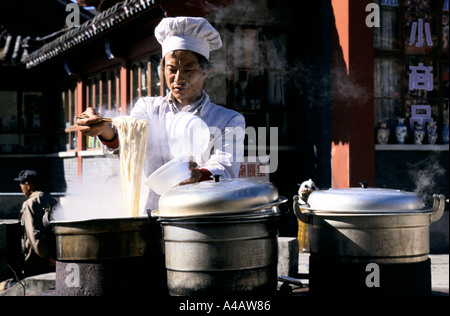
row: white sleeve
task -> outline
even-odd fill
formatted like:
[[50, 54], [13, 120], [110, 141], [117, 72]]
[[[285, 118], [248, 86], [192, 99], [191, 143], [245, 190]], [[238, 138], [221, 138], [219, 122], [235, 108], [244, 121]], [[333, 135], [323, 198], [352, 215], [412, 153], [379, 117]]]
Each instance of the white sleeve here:
[[222, 130], [221, 135], [215, 135], [215, 138], [212, 150], [212, 154], [203, 167], [209, 170], [214, 175], [218, 174], [225, 178], [234, 178], [238, 176], [239, 172], [240, 164], [244, 155], [245, 122], [244, 118], [240, 113], [231, 118], [224, 130]]

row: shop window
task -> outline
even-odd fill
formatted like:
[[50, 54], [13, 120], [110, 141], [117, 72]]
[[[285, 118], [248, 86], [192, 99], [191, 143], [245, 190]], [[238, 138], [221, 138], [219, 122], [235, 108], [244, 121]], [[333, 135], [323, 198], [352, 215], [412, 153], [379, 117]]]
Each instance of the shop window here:
[[127, 111], [129, 113], [134, 105], [138, 98], [148, 96], [152, 97], [159, 96], [163, 96], [167, 93], [166, 89], [161, 89], [161, 76], [162, 72], [161, 65], [161, 54], [154, 54], [139, 60], [132, 63], [130, 74], [130, 99], [131, 97], [129, 108]]
[[[399, 119], [403, 119], [409, 129], [409, 137], [406, 143], [413, 143], [414, 124], [410, 124], [417, 113], [412, 113], [419, 108], [427, 109], [427, 114], [438, 126], [438, 131], [442, 130], [444, 123], [448, 122], [448, 109], [449, 105], [448, 90], [448, 19], [449, 15], [448, 6], [448, 1], [416, 0], [402, 0], [396, 1], [378, 0], [381, 11], [381, 26], [374, 29], [374, 38], [375, 58], [374, 62], [375, 118], [375, 129], [383, 122], [391, 129], [391, 135], [389, 143], [397, 143], [394, 130]], [[439, 136], [437, 143], [442, 140]], [[427, 119], [424, 125], [431, 120]]]
[[18, 128], [18, 124], [17, 120], [18, 116], [18, 108], [17, 91], [0, 91], [0, 153], [11, 153], [16, 151], [19, 143], [19, 137], [17, 133]]
[[[108, 69], [108, 70], [89, 76], [86, 83], [86, 103], [87, 107], [93, 107], [104, 117], [115, 117], [121, 113], [120, 94], [120, 84], [119, 69]], [[100, 147], [97, 137], [86, 136], [86, 149], [95, 149]]]
[[[289, 126], [289, 113], [293, 107], [288, 107], [287, 96], [288, 65], [287, 56], [287, 30], [278, 28], [274, 29], [268, 27], [246, 26], [230, 26], [223, 28], [217, 28], [221, 35], [223, 45], [221, 49], [211, 53], [212, 72], [208, 80], [206, 89], [211, 98], [211, 101], [234, 109], [245, 115], [247, 127], [278, 127], [280, 145], [288, 145], [287, 133]], [[246, 139], [245, 146], [251, 146]]]
[[61, 141], [65, 141], [65, 150], [76, 150], [77, 141], [76, 140], [76, 133], [77, 129], [76, 125], [77, 107], [77, 89], [76, 84], [70, 84], [66, 89], [61, 92], [61, 98], [63, 119], [65, 126], [65, 130], [66, 136]]
[[41, 154], [59, 150], [58, 149], [52, 138], [45, 134], [54, 132], [47, 123], [51, 119], [49, 114], [44, 109], [43, 93], [38, 91], [0, 91], [0, 153]]
[[42, 127], [41, 120], [42, 122], [41, 114], [43, 102], [43, 96], [41, 92], [22, 92], [22, 109], [21, 113], [22, 119], [22, 130], [29, 132], [38, 132], [42, 131]]

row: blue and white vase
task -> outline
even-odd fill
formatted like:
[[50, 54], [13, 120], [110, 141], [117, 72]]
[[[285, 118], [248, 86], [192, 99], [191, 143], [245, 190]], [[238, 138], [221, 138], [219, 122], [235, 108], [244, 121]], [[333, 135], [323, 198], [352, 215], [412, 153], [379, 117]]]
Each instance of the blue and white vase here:
[[448, 119], [444, 124], [442, 131], [442, 136], [441, 134], [442, 140], [442, 141], [444, 144], [448, 144], [449, 142], [449, 124]]
[[407, 133], [407, 127], [404, 123], [405, 118], [399, 118], [398, 121], [398, 123], [395, 129], [395, 133], [396, 139], [398, 144], [404, 144]]
[[438, 135], [437, 130], [437, 126], [436, 122], [432, 121], [427, 124], [427, 139], [429, 144], [436, 144], [436, 142]]
[[415, 124], [414, 133], [414, 144], [422, 144], [425, 135], [425, 131], [422, 125], [420, 124]]

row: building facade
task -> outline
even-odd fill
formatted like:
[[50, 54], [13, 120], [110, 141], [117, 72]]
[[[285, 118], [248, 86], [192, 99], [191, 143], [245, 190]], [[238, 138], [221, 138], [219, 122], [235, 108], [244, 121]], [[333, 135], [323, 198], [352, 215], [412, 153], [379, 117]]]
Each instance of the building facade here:
[[[16, 192], [15, 184], [5, 180], [14, 178], [20, 170], [35, 167], [49, 175], [48, 185], [51, 191], [98, 190], [119, 173], [118, 161], [102, 156], [97, 138], [83, 136], [76, 128], [76, 117], [91, 105], [107, 116], [126, 115], [140, 96], [164, 96], [167, 92], [162, 71], [161, 50], [153, 34], [154, 28], [164, 16], [205, 16], [221, 34], [223, 47], [211, 55], [212, 72], [205, 88], [213, 102], [237, 110], [245, 116], [247, 125], [257, 130], [257, 144], [249, 143], [252, 139], [246, 138], [246, 156], [254, 156], [253, 146], [266, 143], [266, 155], [276, 155], [276, 172], [264, 174], [258, 162], [243, 164], [240, 176], [269, 178], [283, 195], [290, 198], [297, 193], [299, 182], [312, 178], [320, 188], [359, 186], [359, 182], [368, 182], [372, 186], [418, 191], [428, 200], [430, 192], [448, 194], [448, 145], [442, 135], [448, 116], [448, 1], [381, 0], [373, 1], [346, 0], [316, 1], [227, 0], [205, 1], [153, 0], [101, 1], [83, 1], [98, 8], [97, 14], [89, 17], [90, 12], [78, 6], [83, 15], [79, 23], [64, 19], [65, 29], [39, 45], [26, 47], [3, 55], [0, 83], [0, 157], [2, 177], [0, 192]], [[414, 115], [425, 116], [437, 124], [438, 136], [435, 143], [425, 136], [421, 144], [414, 144]], [[394, 131], [402, 118], [409, 132], [404, 144], [398, 144]], [[296, 224], [292, 216], [287, 218], [286, 234], [295, 234]], [[387, 142], [379, 141], [380, 123], [389, 130]], [[271, 142], [270, 133], [276, 133], [276, 144]], [[62, 15], [66, 19], [71, 12], [63, 10]]]

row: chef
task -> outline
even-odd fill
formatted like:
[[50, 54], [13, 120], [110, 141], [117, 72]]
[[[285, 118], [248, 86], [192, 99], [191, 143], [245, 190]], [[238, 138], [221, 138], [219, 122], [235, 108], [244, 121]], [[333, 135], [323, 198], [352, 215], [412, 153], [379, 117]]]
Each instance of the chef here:
[[[177, 113], [187, 111], [201, 118], [208, 126], [211, 134], [208, 146], [211, 150], [191, 163], [192, 174], [190, 180], [182, 184], [199, 182], [210, 179], [212, 175], [220, 174], [222, 178], [232, 178], [237, 177], [243, 152], [243, 143], [245, 135], [245, 121], [242, 115], [234, 111], [215, 104], [211, 102], [209, 96], [203, 89], [204, 84], [210, 73], [211, 67], [209, 62], [210, 52], [219, 48], [223, 45], [219, 34], [206, 19], [193, 17], [177, 17], [173, 18], [164, 18], [155, 29], [155, 37], [162, 46], [162, 51], [165, 79], [170, 91], [165, 97], [144, 97], [139, 99], [129, 115], [138, 119], [145, 119], [149, 121], [146, 158], [144, 165], [144, 180], [160, 167], [172, 159], [167, 136], [167, 127]], [[78, 128], [84, 134], [90, 136], [98, 136], [105, 154], [109, 156], [118, 156], [120, 148], [117, 131], [110, 123], [102, 122], [99, 114], [94, 108], [87, 108], [83, 115], [88, 117], [77, 121]], [[141, 208], [141, 213], [158, 208], [159, 196], [148, 187], [143, 186], [145, 196]]]

